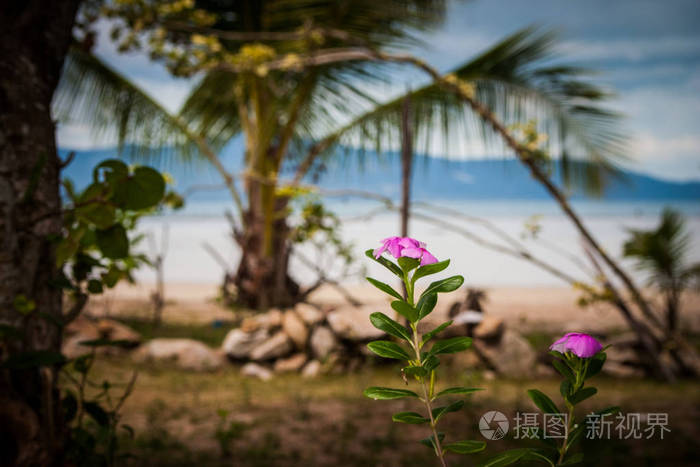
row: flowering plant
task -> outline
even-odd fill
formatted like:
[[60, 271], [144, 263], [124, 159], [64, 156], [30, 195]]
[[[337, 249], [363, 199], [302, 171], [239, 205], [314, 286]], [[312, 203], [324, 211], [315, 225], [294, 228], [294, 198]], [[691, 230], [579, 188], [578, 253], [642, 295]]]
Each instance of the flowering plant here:
[[[490, 459], [485, 465], [504, 466], [527, 460], [539, 461], [551, 466], [579, 464], [583, 461], [583, 452], [571, 453], [572, 448], [582, 436], [588, 425], [586, 421], [587, 417], [599, 417], [619, 412], [619, 407], [611, 407], [587, 416], [577, 423], [575, 416], [575, 406], [597, 394], [597, 388], [590, 386], [586, 386], [586, 382], [602, 370], [606, 358], [605, 349], [594, 337], [581, 333], [568, 333], [550, 345], [550, 355], [554, 358], [553, 365], [564, 379], [560, 385], [560, 391], [566, 410], [562, 412], [549, 396], [535, 388], [526, 391], [534, 403], [552, 423], [557, 436], [548, 435], [546, 431], [538, 434], [538, 438], [543, 444], [542, 449], [524, 448], [505, 451]], [[552, 427], [545, 426], [545, 430], [552, 429]]]
[[[482, 451], [486, 442], [467, 440], [444, 443], [445, 435], [437, 430], [438, 421], [446, 414], [459, 411], [464, 405], [464, 400], [458, 400], [438, 406], [437, 401], [450, 396], [470, 394], [480, 389], [461, 387], [454, 387], [438, 390], [436, 369], [440, 363], [439, 355], [460, 352], [470, 347], [471, 339], [467, 337], [458, 337], [442, 340], [434, 338], [452, 324], [451, 320], [422, 335], [418, 330], [418, 324], [433, 311], [436, 305], [438, 294], [454, 291], [462, 285], [464, 278], [458, 275], [431, 282], [416, 301], [414, 297], [416, 280], [441, 272], [449, 266], [449, 260], [439, 261], [427, 250], [425, 244], [409, 237], [390, 237], [383, 240], [381, 246], [375, 250], [367, 250], [367, 256], [378, 262], [400, 279], [405, 287], [405, 297], [389, 285], [368, 277], [369, 282], [395, 299], [390, 306], [408, 322], [408, 328], [381, 312], [371, 313], [370, 318], [372, 325], [400, 341], [378, 340], [368, 344], [368, 348], [379, 356], [404, 361], [405, 365], [401, 371], [407, 386], [409, 378], [416, 382], [419, 391], [381, 387], [369, 387], [364, 392], [365, 396], [377, 400], [387, 400], [403, 398], [414, 398], [421, 402], [425, 409], [424, 413], [410, 412], [400, 412], [393, 415], [393, 422], [414, 424], [428, 424], [431, 434], [420, 442], [434, 450], [442, 465], [446, 465], [445, 456], [447, 452], [466, 454]], [[386, 251], [396, 259], [396, 263], [383, 256]]]

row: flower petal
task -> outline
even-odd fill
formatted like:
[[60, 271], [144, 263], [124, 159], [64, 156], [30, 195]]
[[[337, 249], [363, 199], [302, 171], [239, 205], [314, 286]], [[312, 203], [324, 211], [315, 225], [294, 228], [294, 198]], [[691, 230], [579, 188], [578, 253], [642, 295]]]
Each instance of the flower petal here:
[[421, 248], [423, 252], [421, 259], [420, 265], [422, 266], [432, 264], [438, 262], [437, 258], [432, 255], [427, 249]]
[[415, 247], [412, 247], [408, 248], [403, 248], [401, 251], [401, 257], [421, 258], [423, 254], [423, 250], [419, 248]]

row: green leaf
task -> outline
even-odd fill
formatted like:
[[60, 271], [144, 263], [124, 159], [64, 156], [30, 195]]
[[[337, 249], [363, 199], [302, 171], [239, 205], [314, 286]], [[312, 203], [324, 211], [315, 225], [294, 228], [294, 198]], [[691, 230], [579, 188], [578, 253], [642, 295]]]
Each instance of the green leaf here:
[[379, 258], [375, 258], [372, 249], [368, 249], [370, 250], [366, 250], [365, 255], [375, 261], [382, 265], [394, 274], [403, 280], [403, 272], [398, 266], [387, 259], [381, 256]]
[[414, 269], [418, 267], [421, 261], [418, 259], [407, 257], [401, 257], [397, 260], [400, 267], [404, 273], [407, 273]]
[[459, 288], [463, 283], [465, 279], [461, 276], [457, 275], [431, 283], [427, 289], [422, 293], [421, 298], [430, 294], [443, 293], [447, 292], [451, 292]]
[[454, 337], [446, 340], [436, 341], [433, 345], [429, 353], [432, 355], [456, 353], [468, 349], [471, 345], [472, 339], [468, 337]]
[[565, 400], [568, 400], [570, 393], [572, 389], [572, 385], [570, 381], [568, 379], [564, 379], [560, 385], [560, 393]]
[[567, 364], [560, 360], [553, 360], [552, 364], [558, 372], [568, 380], [571, 384], [575, 383], [575, 377], [572, 371]]
[[97, 245], [104, 256], [111, 259], [119, 259], [127, 257], [129, 252], [129, 243], [126, 231], [121, 224], [117, 224], [107, 229], [96, 231]]
[[383, 313], [379, 312], [375, 312], [370, 315], [370, 320], [373, 326], [378, 329], [383, 331], [392, 336], [410, 341], [411, 341], [411, 336], [409, 330]]
[[115, 220], [116, 210], [112, 205], [101, 202], [94, 202], [76, 209], [76, 215], [82, 220], [88, 223], [94, 224], [97, 228], [107, 228], [114, 224]]
[[583, 380], [587, 380], [592, 377], [598, 374], [602, 369], [606, 360], [607, 356], [605, 352], [600, 352], [591, 358]]
[[410, 376], [426, 377], [430, 371], [425, 368], [421, 366], [409, 366], [411, 367], [406, 367], [402, 369], [405, 375]]
[[440, 325], [431, 331], [423, 335], [422, 342], [427, 342], [431, 339], [436, 335], [441, 332], [448, 327], [454, 322], [450, 320], [450, 321], [444, 323]]
[[447, 444], [443, 446], [445, 450], [455, 453], [460, 454], [469, 454], [476, 453], [482, 451], [486, 448], [486, 442], [482, 441], [465, 440]]
[[518, 461], [522, 458], [528, 453], [528, 449], [524, 448], [520, 448], [502, 452], [478, 465], [481, 467], [501, 467], [513, 464]]
[[415, 283], [419, 279], [423, 277], [441, 272], [449, 266], [450, 262], [449, 259], [440, 262], [420, 267], [417, 269], [412, 278], [412, 282]]
[[410, 360], [410, 357], [406, 351], [397, 344], [390, 341], [379, 340], [369, 343], [367, 346], [372, 352], [382, 357], [403, 360]]
[[430, 420], [415, 412], [400, 412], [392, 415], [392, 420], [395, 422], [405, 423], [412, 424], [422, 424], [430, 421]]
[[427, 371], [431, 371], [438, 367], [440, 363], [439, 359], [436, 356], [432, 355], [427, 355], [422, 359], [423, 361], [423, 366]]
[[557, 407], [551, 399], [547, 395], [540, 391], [536, 389], [531, 389], [527, 391], [529, 396], [533, 401], [538, 408], [544, 413], [550, 414], [554, 414], [561, 413]]
[[390, 400], [402, 398], [407, 397], [411, 397], [418, 398], [418, 395], [414, 392], [409, 390], [389, 388], [383, 387], [370, 387], [365, 389], [363, 394], [367, 397], [376, 400]]
[[103, 286], [101, 281], [96, 279], [91, 279], [88, 281], [88, 285], [87, 287], [88, 291], [92, 294], [99, 294], [103, 292]]
[[13, 354], [8, 357], [0, 366], [0, 367], [5, 368], [18, 370], [29, 369], [45, 366], [61, 365], [66, 362], [65, 356], [58, 352], [44, 350], [40, 351], [30, 351]]
[[401, 299], [396, 301], [392, 301], [391, 307], [401, 315], [407, 319], [412, 323], [418, 321], [418, 311], [413, 307]]
[[108, 182], [110, 185], [114, 185], [129, 177], [129, 170], [127, 165], [119, 159], [108, 159], [103, 161], [94, 168], [93, 173], [93, 178], [94, 182], [100, 182], [99, 174], [101, 169], [104, 176], [104, 180]]
[[466, 395], [475, 392], [485, 390], [482, 388], [478, 388], [456, 387], [453, 387], [443, 390], [436, 394], [435, 399], [447, 395], [454, 395], [459, 394]]
[[465, 403], [464, 400], [458, 400], [446, 406], [434, 408], [432, 411], [433, 418], [436, 422], [445, 414], [458, 411], [462, 409]]
[[437, 293], [427, 295], [423, 294], [415, 307], [418, 311], [418, 320], [421, 320], [432, 312], [437, 302]]
[[366, 279], [373, 285], [382, 291], [400, 300], [403, 300], [403, 297], [390, 286], [373, 278], [367, 277]]
[[129, 210], [142, 210], [154, 207], [164, 198], [166, 185], [161, 173], [150, 167], [141, 166], [136, 168], [132, 176], [112, 187], [114, 191], [114, 200], [123, 208]]
[[597, 393], [597, 389], [593, 387], [585, 387], [576, 392], [569, 400], [571, 404], [575, 405], [591, 397]]

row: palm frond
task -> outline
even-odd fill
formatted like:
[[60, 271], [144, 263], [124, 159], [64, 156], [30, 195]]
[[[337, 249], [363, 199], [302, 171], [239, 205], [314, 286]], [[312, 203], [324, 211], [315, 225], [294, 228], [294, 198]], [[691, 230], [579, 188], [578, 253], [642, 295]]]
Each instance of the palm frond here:
[[72, 46], [67, 57], [53, 104], [54, 114], [61, 120], [87, 124], [96, 138], [117, 136], [120, 152], [135, 158], [152, 158], [161, 156], [176, 155], [186, 161], [191, 159], [198, 150], [196, 137], [189, 130], [184, 122], [170, 113], [151, 97], [127, 78], [93, 55]]
[[[580, 78], [588, 71], [577, 67], [553, 65], [552, 51], [555, 40], [554, 34], [528, 27], [508, 37], [487, 51], [452, 71], [459, 78], [474, 83], [476, 90], [476, 98], [490, 109], [507, 125], [525, 122], [534, 118], [538, 123], [538, 130], [549, 135], [546, 148], [553, 157], [558, 159], [562, 177], [566, 184], [581, 186], [591, 193], [598, 193], [608, 176], [616, 174], [616, 163], [623, 153], [625, 139], [619, 128], [619, 115], [600, 106], [600, 102], [610, 97], [609, 93]], [[429, 84], [401, 95], [381, 104], [358, 116], [348, 124], [337, 127], [334, 131], [342, 134], [341, 142], [359, 147], [396, 148], [400, 142], [399, 124], [404, 99], [409, 98], [413, 113], [413, 133], [418, 147], [428, 148], [441, 138], [442, 150], [446, 152], [477, 138], [491, 148], [502, 149], [500, 142], [489, 127], [451, 93], [445, 91], [436, 84]]]

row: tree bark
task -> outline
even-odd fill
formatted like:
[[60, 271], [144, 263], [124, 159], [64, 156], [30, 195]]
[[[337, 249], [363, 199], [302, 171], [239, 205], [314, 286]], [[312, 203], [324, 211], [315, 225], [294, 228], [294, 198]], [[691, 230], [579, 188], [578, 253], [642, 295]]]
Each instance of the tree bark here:
[[[54, 123], [51, 117], [51, 103], [71, 37], [79, 0], [5, 2], [0, 13], [0, 142], [0, 323], [7, 329], [14, 329], [13, 337], [4, 337], [0, 348], [1, 360], [36, 351], [60, 352], [61, 330], [53, 321], [60, 322], [62, 314], [62, 291], [51, 282], [57, 277], [52, 238], [60, 234], [61, 218], [46, 214], [60, 210], [59, 184], [60, 164], [56, 148]], [[59, 465], [65, 435], [57, 386], [57, 366], [34, 367], [21, 369], [6, 366], [0, 370], [0, 457], [5, 465]]]
[[411, 179], [412, 175], [413, 148], [412, 113], [410, 98], [406, 97], [403, 102], [401, 126], [402, 138], [401, 158], [402, 164], [402, 172], [401, 185], [402, 191], [401, 214], [401, 224], [400, 228], [402, 237], [407, 237], [410, 212]]

